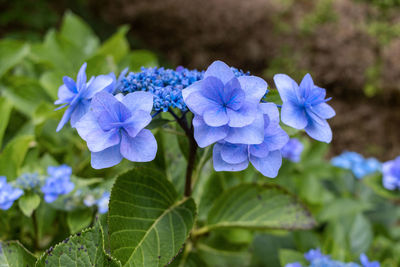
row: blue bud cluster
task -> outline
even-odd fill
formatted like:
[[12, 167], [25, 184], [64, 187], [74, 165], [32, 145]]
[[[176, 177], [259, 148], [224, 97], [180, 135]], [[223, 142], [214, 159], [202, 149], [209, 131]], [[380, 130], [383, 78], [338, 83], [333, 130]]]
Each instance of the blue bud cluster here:
[[23, 173], [16, 181], [16, 185], [21, 188], [25, 190], [34, 190], [40, 187], [41, 186], [41, 182], [40, 177], [38, 173]]

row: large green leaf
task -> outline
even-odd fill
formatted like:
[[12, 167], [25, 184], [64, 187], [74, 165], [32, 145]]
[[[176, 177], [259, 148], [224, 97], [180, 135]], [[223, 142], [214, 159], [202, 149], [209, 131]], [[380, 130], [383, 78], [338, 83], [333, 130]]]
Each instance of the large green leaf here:
[[81, 230], [89, 226], [92, 220], [93, 216], [93, 211], [90, 209], [82, 209], [84, 210], [79, 209], [79, 210], [72, 211], [67, 214], [67, 223], [71, 233], [72, 234], [76, 233]]
[[207, 223], [206, 230], [217, 228], [225, 228], [234, 227], [252, 229], [310, 229], [315, 225], [315, 221], [307, 209], [291, 194], [285, 190], [277, 186], [254, 184], [241, 184], [226, 191], [217, 199], [209, 212]]
[[0, 241], [0, 267], [19, 267], [34, 266], [36, 260], [35, 256], [31, 253], [25, 248], [17, 241], [12, 241], [4, 242]]
[[5, 98], [4, 97], [0, 97], [0, 149], [1, 151], [3, 137], [8, 124], [12, 108], [12, 104]]
[[125, 56], [126, 56], [129, 51], [129, 44], [126, 38], [126, 33], [128, 32], [129, 28], [128, 26], [123, 26], [118, 29], [117, 33], [116, 33], [103, 43], [101, 47], [97, 50], [97, 54], [99, 55], [112, 56], [115, 62], [119, 62]]
[[41, 199], [40, 196], [34, 193], [26, 193], [28, 194], [24, 194], [20, 199], [19, 197], [18, 203], [21, 210], [27, 217], [30, 217], [34, 211], [35, 210], [37, 209], [40, 204]]
[[1, 77], [11, 68], [15, 65], [19, 63], [29, 52], [29, 45], [26, 44], [22, 42], [14, 40], [1, 40], [0, 43], [0, 77]]
[[159, 172], [144, 168], [136, 168], [118, 177], [113, 187], [109, 207], [109, 228], [111, 252], [113, 256], [119, 259], [124, 266], [163, 266], [170, 262], [179, 252], [188, 237], [194, 223], [196, 210], [194, 201], [190, 198], [180, 199], [172, 184]]
[[89, 228], [81, 233], [70, 237], [57, 245], [53, 248], [51, 248], [43, 254], [36, 264], [36, 267], [53, 266], [61, 267], [68, 266], [90, 266], [107, 267], [121, 266], [118, 260], [105, 253], [104, 246], [103, 228], [98, 221], [93, 228]]

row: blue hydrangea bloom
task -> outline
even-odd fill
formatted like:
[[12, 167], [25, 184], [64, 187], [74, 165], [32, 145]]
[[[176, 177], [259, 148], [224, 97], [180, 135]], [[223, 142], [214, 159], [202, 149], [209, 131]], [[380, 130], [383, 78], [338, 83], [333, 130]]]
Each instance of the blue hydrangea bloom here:
[[285, 267], [302, 267], [302, 265], [298, 262], [294, 262], [296, 263], [290, 263], [285, 265]]
[[278, 74], [274, 76], [274, 81], [278, 90], [283, 103], [282, 108], [282, 122], [296, 129], [304, 129], [309, 136], [319, 141], [330, 143], [332, 139], [332, 132], [327, 120], [335, 116], [335, 112], [326, 102], [330, 99], [325, 99], [326, 93], [325, 89], [315, 86], [310, 75], [306, 74], [299, 86], [293, 79], [284, 74]]
[[4, 210], [8, 210], [13, 204], [13, 202], [23, 195], [23, 190], [14, 187], [7, 183], [6, 177], [2, 176], [0, 176], [0, 209]]
[[193, 120], [194, 132], [194, 136], [197, 142], [200, 147], [205, 147], [219, 141], [224, 141], [235, 144], [259, 144], [263, 142], [264, 138], [264, 121], [262, 113], [258, 109], [258, 105], [267, 90], [268, 85], [263, 79], [253, 76], [244, 76], [236, 77], [231, 68], [221, 61], [216, 61], [209, 66], [204, 75], [204, 79], [194, 83], [182, 91], [183, 98], [185, 103], [189, 109], [195, 116]]
[[399, 155], [396, 159], [386, 162], [383, 165], [383, 185], [386, 189], [391, 190], [400, 189], [400, 157]]
[[299, 162], [301, 154], [304, 148], [303, 144], [297, 139], [295, 138], [291, 138], [288, 142], [281, 150], [282, 156], [293, 162]]
[[32, 190], [37, 188], [40, 187], [41, 183], [40, 177], [39, 177], [38, 173], [25, 173], [18, 177], [16, 181], [16, 185], [26, 190]]
[[345, 151], [340, 155], [332, 158], [331, 163], [332, 165], [340, 168], [347, 169], [351, 170], [356, 177], [356, 178], [360, 179], [368, 175], [381, 170], [382, 164], [378, 160], [374, 158], [370, 158], [366, 159], [358, 153]]
[[123, 85], [122, 80], [126, 78], [125, 77], [128, 71], [128, 68], [125, 68], [120, 74], [118, 78], [116, 78], [116, 76], [114, 72], [109, 73], [108, 76], [112, 79], [112, 83], [103, 90], [112, 94], [118, 93], [121, 89]]
[[110, 196], [110, 192], [104, 192], [102, 196], [96, 201], [96, 205], [97, 203], [99, 213], [102, 214], [106, 213], [108, 211], [108, 207]]
[[101, 75], [96, 77], [92, 77], [87, 83], [87, 78], [85, 73], [87, 64], [84, 63], [78, 73], [76, 82], [71, 78], [67, 76], [63, 77], [64, 84], [59, 87], [58, 94], [59, 99], [55, 101], [55, 105], [62, 105], [57, 109], [63, 108], [68, 106], [56, 130], [60, 131], [66, 123], [70, 120], [71, 125], [73, 128], [79, 120], [88, 110], [91, 98], [98, 92], [103, 90], [113, 82], [113, 78], [107, 75]]
[[111, 167], [119, 163], [123, 158], [137, 162], [146, 162], [154, 159], [157, 151], [157, 144], [155, 138], [150, 130], [144, 129], [151, 121], [152, 118], [150, 114], [153, 104], [153, 96], [147, 92], [136, 92], [125, 95], [120, 94], [116, 96], [103, 91], [95, 95], [91, 102], [90, 109], [75, 126], [79, 134], [87, 143], [88, 147], [91, 152], [91, 164], [93, 168], [98, 169]]
[[330, 259], [330, 256], [326, 255], [323, 254], [319, 248], [315, 249], [310, 249], [306, 254], [305, 252], [304, 257], [307, 261], [311, 262], [317, 259]]
[[360, 261], [363, 267], [380, 267], [380, 263], [376, 261], [370, 262], [367, 256], [363, 253], [360, 256]]
[[214, 169], [217, 171], [240, 171], [246, 169], [250, 161], [253, 166], [265, 176], [273, 178], [277, 176], [279, 170], [282, 163], [282, 158], [280, 149], [288, 142], [289, 138], [285, 131], [283, 131], [279, 125], [279, 112], [275, 104], [271, 103], [260, 103], [259, 108], [263, 114], [264, 126], [264, 133], [263, 142], [260, 144], [254, 144], [250, 145], [246, 144], [234, 144], [227, 142], [219, 142], [213, 146], [213, 159]]
[[59, 195], [69, 194], [74, 188], [74, 184], [70, 181], [70, 177], [72, 173], [72, 168], [67, 165], [62, 165], [57, 167], [55, 166], [49, 166], [47, 170], [48, 176], [49, 176], [46, 180], [44, 186], [42, 186], [41, 190], [44, 194], [44, 198], [47, 203], [53, 202], [57, 199]]

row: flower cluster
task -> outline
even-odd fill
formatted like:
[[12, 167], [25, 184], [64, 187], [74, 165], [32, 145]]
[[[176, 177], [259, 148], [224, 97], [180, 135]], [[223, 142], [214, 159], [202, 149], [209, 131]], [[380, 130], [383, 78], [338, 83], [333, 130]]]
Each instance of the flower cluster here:
[[41, 184], [41, 182], [40, 177], [38, 173], [25, 173], [23, 174], [17, 178], [16, 183], [17, 186], [25, 190], [34, 190], [39, 188]]
[[16, 200], [23, 195], [23, 190], [16, 188], [11, 185], [7, 183], [6, 177], [2, 176], [0, 176], [0, 209], [4, 210], [8, 210], [13, 204], [15, 200]]
[[[311, 249], [310, 251], [304, 254], [304, 258], [309, 262], [309, 267], [380, 267], [380, 263], [375, 261], [371, 263], [368, 258], [365, 254], [360, 254], [360, 261], [361, 265], [357, 263], [352, 262], [348, 263], [332, 260], [329, 255], [325, 255], [318, 249]], [[297, 262], [293, 263], [285, 264], [285, 267], [305, 267], [301, 263]]]
[[49, 176], [46, 180], [44, 186], [42, 186], [41, 190], [44, 194], [45, 201], [49, 203], [53, 202], [61, 195], [67, 194], [71, 192], [74, 188], [74, 184], [70, 181], [70, 177], [72, 173], [72, 168], [66, 165], [62, 165], [58, 167], [52, 166], [48, 167], [47, 171]]
[[383, 165], [383, 185], [386, 189], [391, 190], [399, 189], [400, 191], [400, 157], [399, 155], [396, 159], [386, 162]]
[[101, 197], [97, 199], [96, 199], [94, 195], [90, 194], [86, 195], [83, 201], [86, 206], [89, 207], [96, 205], [100, 214], [103, 214], [107, 212], [108, 211], [108, 207], [110, 196], [110, 192], [106, 191], [101, 195]]
[[381, 170], [382, 165], [377, 159], [373, 158], [368, 158], [366, 159], [361, 155], [355, 152], [351, 152], [345, 151], [340, 155], [332, 158], [331, 163], [332, 165], [340, 168], [347, 169], [351, 170], [356, 177], [356, 178], [360, 179], [368, 175]]
[[301, 154], [304, 148], [304, 146], [299, 140], [295, 138], [291, 138], [287, 143], [281, 150], [282, 156], [287, 159], [293, 162], [299, 162], [300, 160]]

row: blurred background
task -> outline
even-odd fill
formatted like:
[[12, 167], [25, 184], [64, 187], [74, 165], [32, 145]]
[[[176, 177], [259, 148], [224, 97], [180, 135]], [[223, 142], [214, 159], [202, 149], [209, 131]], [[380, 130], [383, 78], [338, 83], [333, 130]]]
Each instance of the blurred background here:
[[122, 25], [129, 25], [128, 38], [131, 48], [149, 50], [156, 54], [160, 65], [171, 67], [182, 65], [189, 68], [205, 69], [213, 60], [220, 59], [233, 66], [264, 77], [273, 88], [272, 76], [277, 73], [287, 73], [298, 81], [308, 72], [312, 75], [316, 84], [327, 89], [327, 95], [333, 97], [330, 103], [338, 113], [330, 122], [334, 133], [330, 154], [335, 155], [345, 150], [357, 151], [367, 156], [374, 156], [384, 161], [394, 158], [400, 151], [400, 0], [221, 0], [78, 0], [67, 1], [33, 0], [0, 0], [0, 38], [9, 38], [34, 42], [43, 40], [49, 29], [60, 27], [64, 13], [69, 10], [84, 19], [102, 41], [108, 38]]

